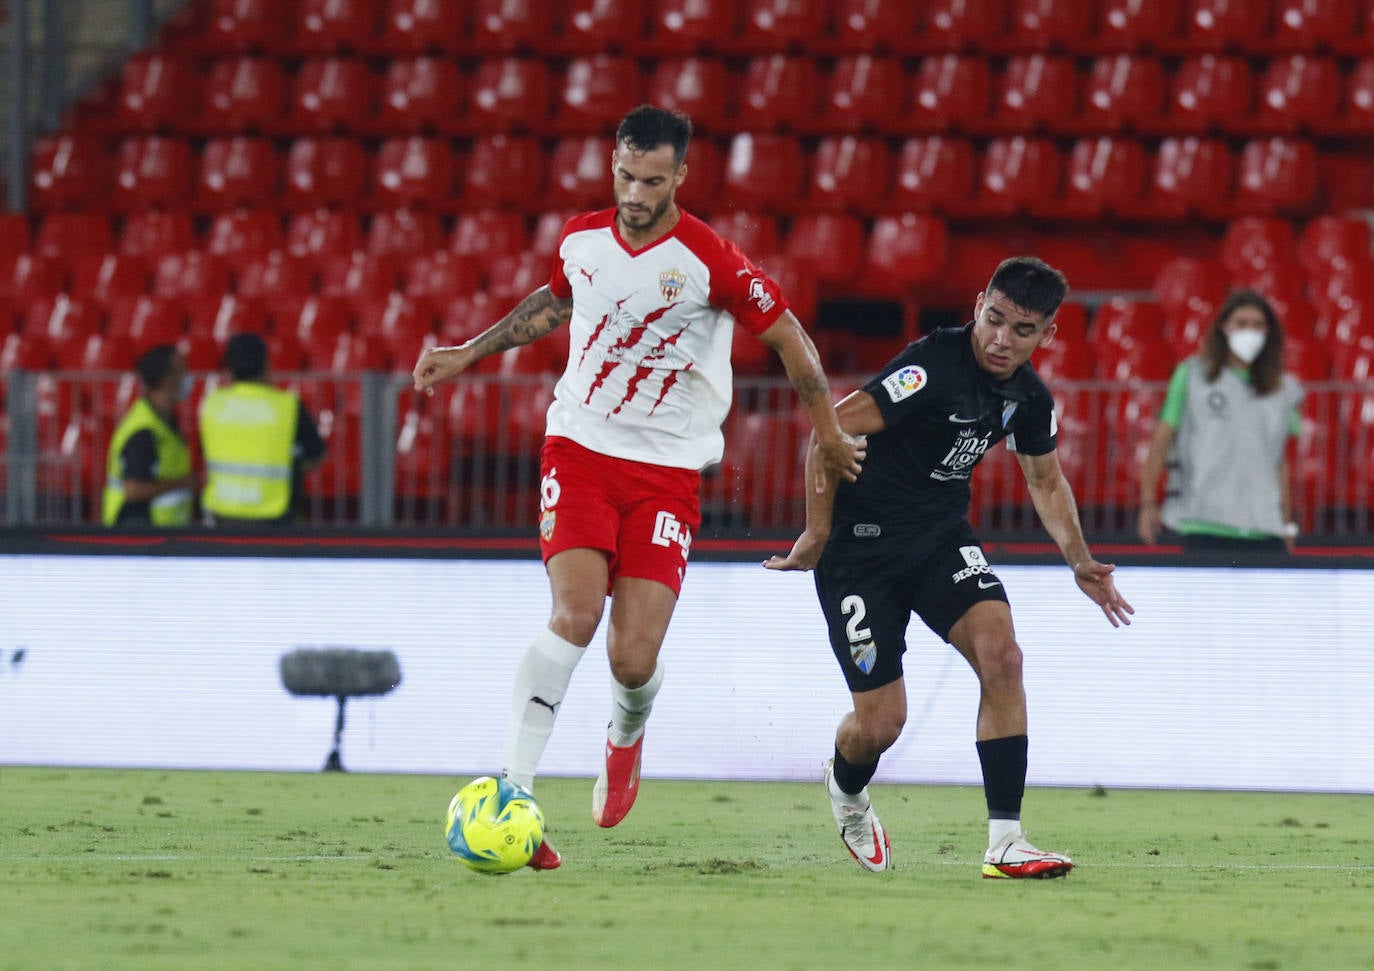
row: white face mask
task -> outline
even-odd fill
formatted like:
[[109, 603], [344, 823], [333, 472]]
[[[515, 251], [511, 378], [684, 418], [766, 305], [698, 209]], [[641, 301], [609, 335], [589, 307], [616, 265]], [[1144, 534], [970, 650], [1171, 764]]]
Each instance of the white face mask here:
[[1247, 365], [1252, 363], [1265, 346], [1267, 335], [1265, 331], [1256, 329], [1247, 328], [1233, 331], [1226, 336], [1230, 350], [1238, 358]]

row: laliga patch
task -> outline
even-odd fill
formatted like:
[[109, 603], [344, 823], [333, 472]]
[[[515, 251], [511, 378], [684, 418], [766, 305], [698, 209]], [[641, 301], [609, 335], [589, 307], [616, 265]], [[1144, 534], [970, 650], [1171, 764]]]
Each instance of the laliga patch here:
[[882, 385], [889, 395], [891, 401], [895, 403], [904, 400], [919, 391], [927, 383], [927, 373], [920, 365], [908, 365], [885, 377], [882, 381]]
[[545, 510], [541, 513], [539, 528], [542, 539], [546, 542], [551, 541], [555, 529], [556, 517], [556, 511], [552, 510]]
[[851, 656], [856, 666], [864, 674], [870, 674], [876, 662], [876, 644], [870, 640], [865, 642], [850, 645]]

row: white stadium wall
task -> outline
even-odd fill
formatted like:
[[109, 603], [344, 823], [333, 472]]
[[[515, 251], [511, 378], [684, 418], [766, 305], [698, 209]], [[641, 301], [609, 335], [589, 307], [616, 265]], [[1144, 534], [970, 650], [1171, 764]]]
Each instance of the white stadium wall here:
[[[499, 770], [513, 672], [522, 648], [547, 618], [548, 596], [542, 566], [533, 560], [354, 559], [0, 555], [0, 764], [294, 770], [320, 769], [332, 743], [335, 701], [289, 695], [278, 676], [279, 656], [302, 645], [394, 650], [404, 679], [393, 693], [349, 702], [341, 756], [348, 770], [475, 775]], [[1180, 787], [1374, 792], [1374, 570], [1122, 568], [1117, 585], [1138, 610], [1133, 627], [1114, 631], [1061, 566], [1001, 566], [1026, 656], [1033, 785]], [[646, 777], [816, 779], [849, 696], [827, 646], [810, 576], [767, 572], [754, 563], [694, 562], [665, 649], [667, 678], [648, 730], [644, 769]], [[977, 684], [963, 662], [916, 620], [910, 629], [907, 674], [910, 716], [905, 735], [883, 761], [878, 781], [976, 783], [979, 777], [973, 738]], [[547, 775], [595, 776], [610, 700], [603, 638], [598, 640], [577, 672], [541, 769]]]

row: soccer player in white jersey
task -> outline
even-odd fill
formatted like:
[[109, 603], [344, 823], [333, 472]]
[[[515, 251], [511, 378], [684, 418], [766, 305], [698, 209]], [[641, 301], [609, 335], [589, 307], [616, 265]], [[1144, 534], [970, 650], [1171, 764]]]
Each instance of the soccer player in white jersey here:
[[[754, 334], [777, 353], [815, 428], [820, 460], [813, 487], [827, 489], [831, 478], [855, 481], [864, 454], [862, 441], [842, 433], [816, 348], [772, 281], [733, 245], [675, 204], [675, 191], [687, 176], [686, 154], [692, 130], [686, 115], [641, 105], [622, 119], [611, 158], [615, 208], [575, 216], [565, 226], [548, 284], [534, 291], [492, 327], [462, 345], [425, 350], [412, 373], [417, 391], [460, 374], [479, 359], [543, 337], [566, 323], [570, 328], [570, 356], [549, 410], [541, 462], [540, 542], [552, 592], [552, 613], [518, 664], [503, 773], [513, 782], [529, 790], [574, 669], [600, 623], [608, 594], [611, 604], [607, 644], [614, 695], [603, 770], [593, 789], [593, 817], [600, 826], [613, 827], [629, 812], [637, 794], [644, 726], [664, 676], [659, 653], [679, 594], [690, 546], [698, 527], [700, 470], [720, 459], [732, 388], [730, 350], [736, 325]], [[546, 839], [529, 866], [554, 869], [562, 860]]]

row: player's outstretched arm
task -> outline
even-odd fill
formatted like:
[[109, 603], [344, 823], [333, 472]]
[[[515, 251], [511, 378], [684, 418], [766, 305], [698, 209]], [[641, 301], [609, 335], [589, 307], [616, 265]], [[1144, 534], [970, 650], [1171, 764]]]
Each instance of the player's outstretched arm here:
[[572, 311], [572, 300], [555, 297], [546, 285], [532, 292], [494, 325], [461, 345], [429, 348], [422, 353], [412, 373], [415, 390], [432, 394], [433, 385], [457, 376], [477, 361], [487, 356], [532, 342], [552, 332], [570, 319]]
[[1093, 559], [1085, 540], [1071, 488], [1063, 475], [1055, 451], [1041, 456], [1017, 455], [1038, 514], [1074, 572], [1075, 580], [1080, 589], [1098, 605], [1113, 626], [1129, 625], [1134, 609], [1115, 588], [1112, 576], [1115, 566], [1101, 563]]
[[825, 490], [824, 475], [839, 476], [848, 481], [856, 481], [864, 455], [863, 445], [841, 430], [827, 379], [814, 344], [796, 317], [789, 311], [785, 311], [759, 338], [779, 355], [791, 383], [807, 409], [818, 440], [820, 464], [811, 481], [813, 490], [819, 492]]

